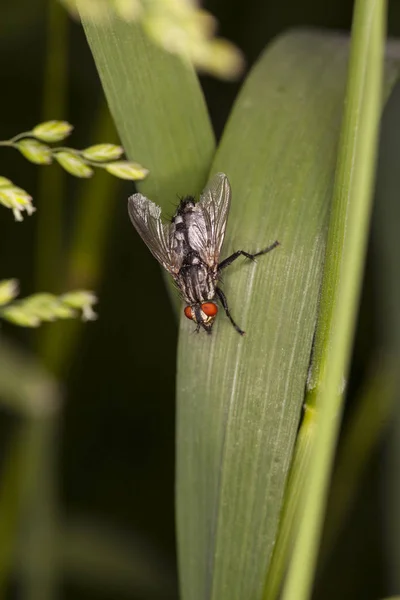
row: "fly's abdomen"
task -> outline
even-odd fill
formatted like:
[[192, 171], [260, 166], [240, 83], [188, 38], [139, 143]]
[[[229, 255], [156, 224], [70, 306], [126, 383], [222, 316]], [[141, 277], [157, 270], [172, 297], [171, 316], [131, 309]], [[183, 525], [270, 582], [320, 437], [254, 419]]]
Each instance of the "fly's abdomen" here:
[[182, 291], [185, 301], [189, 304], [200, 303], [214, 298], [216, 284], [207, 267], [204, 263], [199, 262], [199, 264], [184, 265], [181, 269], [178, 276], [178, 284]]

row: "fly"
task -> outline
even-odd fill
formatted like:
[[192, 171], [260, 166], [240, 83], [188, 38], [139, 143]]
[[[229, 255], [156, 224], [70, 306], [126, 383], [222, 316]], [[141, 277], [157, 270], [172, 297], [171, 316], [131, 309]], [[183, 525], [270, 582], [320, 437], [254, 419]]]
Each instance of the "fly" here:
[[161, 208], [140, 193], [132, 195], [128, 200], [128, 210], [132, 223], [156, 259], [172, 276], [186, 304], [184, 311], [185, 316], [197, 323], [196, 332], [202, 327], [210, 334], [218, 309], [216, 298], [220, 301], [230, 322], [241, 336], [245, 333], [232, 318], [226, 297], [218, 284], [222, 271], [242, 255], [251, 260], [268, 253], [279, 245], [278, 241], [264, 249], [253, 254], [239, 250], [219, 263], [231, 201], [231, 187], [225, 174], [217, 173], [211, 180], [196, 203], [192, 196], [187, 196], [182, 199], [170, 223], [164, 223], [161, 219]]

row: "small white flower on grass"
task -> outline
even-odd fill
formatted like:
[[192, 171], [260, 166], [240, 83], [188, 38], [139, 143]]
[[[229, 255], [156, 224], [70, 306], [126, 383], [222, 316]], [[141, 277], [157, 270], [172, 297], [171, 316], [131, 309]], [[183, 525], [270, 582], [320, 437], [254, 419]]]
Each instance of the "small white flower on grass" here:
[[32, 204], [32, 197], [23, 189], [13, 185], [11, 181], [11, 185], [1, 185], [0, 181], [0, 204], [12, 210], [16, 221], [21, 222], [23, 219], [23, 214], [24, 210], [30, 217], [36, 209]]
[[97, 319], [97, 315], [93, 309], [93, 305], [97, 303], [97, 298], [95, 294], [84, 290], [70, 292], [63, 295], [60, 299], [67, 305], [82, 312], [82, 321], [91, 321]]
[[17, 279], [9, 279], [0, 281], [0, 306], [3, 306], [9, 303], [18, 295], [19, 291], [19, 284]]

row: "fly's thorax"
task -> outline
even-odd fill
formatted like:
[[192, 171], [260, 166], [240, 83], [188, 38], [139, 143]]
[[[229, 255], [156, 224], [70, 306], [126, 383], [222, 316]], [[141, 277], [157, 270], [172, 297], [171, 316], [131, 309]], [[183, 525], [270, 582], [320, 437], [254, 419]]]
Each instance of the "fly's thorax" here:
[[183, 223], [182, 216], [177, 216], [171, 227], [171, 246], [176, 254], [182, 257], [183, 261], [187, 254], [190, 250], [187, 237], [187, 231]]
[[176, 231], [184, 231], [186, 241], [191, 249], [195, 250], [191, 241], [196, 239], [198, 236], [200, 231], [206, 231], [206, 225], [203, 211], [199, 209], [199, 207], [191, 196], [187, 196], [181, 200], [180, 204], [174, 217], [173, 222], [176, 227]]
[[187, 213], [192, 211], [195, 206], [195, 200], [193, 196], [186, 196], [183, 198], [181, 198], [180, 203], [174, 216], [172, 220], [172, 222], [177, 222], [178, 218], [181, 217]]
[[181, 199], [180, 204], [172, 220], [170, 233], [171, 239], [171, 244], [174, 250], [177, 254], [182, 256], [183, 260], [193, 249], [190, 243], [190, 239], [191, 235], [190, 231], [196, 221], [195, 204], [194, 198], [190, 196]]

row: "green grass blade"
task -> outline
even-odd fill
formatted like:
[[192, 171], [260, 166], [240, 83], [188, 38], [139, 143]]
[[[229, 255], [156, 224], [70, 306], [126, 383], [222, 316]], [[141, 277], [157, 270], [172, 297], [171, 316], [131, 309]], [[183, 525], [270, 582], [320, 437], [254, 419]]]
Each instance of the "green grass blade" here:
[[13, 435], [3, 461], [4, 465], [0, 473], [1, 477], [0, 488], [0, 598], [5, 598], [7, 588], [11, 574], [13, 570], [17, 543], [17, 534], [23, 506], [22, 500], [27, 458], [26, 453], [27, 446], [26, 433], [23, 426], [20, 431], [16, 431]]
[[[70, 244], [64, 265], [62, 290], [67, 291], [75, 289], [97, 290], [99, 286], [104, 258], [113, 223], [112, 215], [115, 209], [115, 200], [118, 196], [121, 184], [121, 180], [100, 169], [93, 178], [80, 182], [80, 191], [72, 231]], [[62, 376], [68, 368], [73, 357], [74, 350], [87, 324], [78, 319], [53, 323], [51, 327], [43, 328], [41, 335], [42, 342], [41, 346], [42, 356], [47, 367], [58, 376]], [[117, 137], [114, 125], [106, 105], [102, 103], [99, 114], [95, 122], [93, 140], [106, 140], [111, 143], [117, 143]]]
[[315, 367], [306, 404], [316, 408], [316, 437], [305, 488], [299, 532], [282, 596], [283, 600], [305, 600], [310, 596], [325, 503], [340, 421], [344, 384], [347, 373], [355, 324], [368, 230], [378, 136], [378, 128], [382, 105], [383, 58], [385, 37], [386, 3], [373, 0], [359, 0], [355, 5], [347, 90], [329, 232], [318, 329], [316, 334], [315, 355]]
[[296, 440], [296, 445], [284, 498], [283, 508], [280, 520], [278, 534], [266, 580], [263, 596], [263, 600], [276, 600], [280, 591], [283, 577], [287, 564], [289, 551], [298, 528], [300, 500], [303, 489], [303, 482], [307, 474], [314, 441], [315, 427], [314, 411], [306, 410], [300, 430]]
[[150, 170], [148, 178], [138, 185], [139, 189], [169, 212], [177, 194], [197, 193], [205, 183], [215, 148], [214, 138], [205, 103], [197, 77], [193, 69], [179, 58], [169, 54], [155, 46], [144, 34], [138, 24], [124, 22], [110, 12], [108, 20], [99, 23], [87, 18], [83, 20], [86, 35], [94, 57], [112, 115], [123, 144], [130, 159], [137, 161]]
[[370, 461], [383, 439], [395, 414], [396, 404], [396, 394], [399, 382], [398, 371], [398, 356], [395, 360], [387, 355], [375, 357], [374, 363], [359, 395], [356, 408], [351, 416], [337, 454], [327, 508], [327, 513], [319, 559], [319, 569], [330, 554], [353, 506]]
[[24, 600], [53, 600], [57, 594], [59, 583], [59, 573], [55, 553], [56, 534], [59, 515], [56, 480], [56, 463], [58, 455], [59, 425], [59, 415], [55, 413], [28, 421], [26, 425], [28, 429], [30, 438], [26, 450], [26, 457], [29, 464], [29, 474], [32, 478], [24, 516], [26, 520], [22, 532], [20, 573], [21, 577], [21, 590], [20, 597]]
[[[41, 167], [38, 172], [38, 201], [36, 243], [35, 281], [36, 291], [50, 291], [54, 293], [62, 293], [60, 271], [61, 267], [63, 246], [63, 206], [65, 198], [65, 189], [66, 173], [58, 165], [54, 164], [47, 168]], [[65, 119], [66, 115], [68, 96], [67, 88], [68, 84], [68, 66], [69, 34], [70, 20], [65, 10], [59, 3], [52, 0], [47, 0], [45, 69], [44, 74], [42, 109], [42, 120]], [[42, 334], [39, 331], [38, 336], [40, 344]]]
[[[377, 444], [385, 426], [385, 421], [389, 419], [391, 402], [390, 391], [393, 386], [393, 375], [388, 365], [395, 361], [386, 357], [388, 350], [384, 351], [385, 359], [379, 358], [379, 367], [384, 372], [378, 377], [374, 370], [365, 386], [362, 402], [341, 448], [337, 471], [330, 495], [323, 552], [327, 554], [339, 529], [342, 525], [357, 488], [363, 469], [375, 444]], [[296, 442], [296, 448], [285, 498], [285, 503], [276, 544], [264, 594], [265, 600], [273, 600], [277, 597], [287, 565], [289, 551], [292, 546], [299, 517], [299, 503], [309, 466], [309, 461], [312, 454], [315, 429], [315, 412], [309, 405]], [[386, 101], [399, 75], [398, 44], [392, 42], [386, 61], [384, 88], [384, 98]], [[387, 269], [381, 269], [380, 274], [385, 273], [384, 281], [386, 286], [379, 284], [382, 299], [390, 298], [389, 305], [398, 306], [393, 300], [393, 296], [387, 288], [388, 281], [395, 284], [393, 272], [387, 276]], [[373, 391], [380, 396], [380, 406], [374, 408]], [[336, 490], [336, 485], [346, 488], [346, 495]], [[381, 183], [385, 194], [387, 193], [387, 178]], [[382, 234], [379, 238], [379, 246], [388, 239]], [[392, 261], [393, 252], [387, 252], [386, 260]], [[380, 328], [382, 332], [387, 325], [385, 320]], [[386, 306], [385, 315], [391, 310], [390, 306]], [[371, 434], [366, 437], [366, 426]], [[387, 129], [394, 131], [393, 125]], [[397, 186], [392, 186], [392, 190], [397, 190]], [[380, 380], [375, 383], [375, 377]]]
[[85, 517], [68, 518], [66, 523], [60, 528], [57, 552], [59, 563], [59, 568], [63, 573], [65, 579], [83, 588], [89, 588], [116, 598], [150, 598], [163, 600], [176, 597], [176, 582], [173, 570], [168, 568], [168, 563], [158, 548], [152, 546], [150, 540], [135, 532], [117, 529], [107, 524]]
[[[398, 158], [400, 150], [400, 104], [399, 99], [400, 89], [398, 83], [386, 106], [382, 126], [376, 190], [376, 202], [373, 225], [373, 245], [378, 258], [375, 276], [376, 285], [379, 292], [378, 298], [379, 306], [377, 327], [385, 353], [394, 366], [396, 391], [393, 416], [390, 418], [389, 439], [385, 439], [384, 479], [382, 493], [384, 500], [383, 518], [384, 530], [384, 554], [386, 558], [389, 589], [400, 590], [400, 481], [398, 476], [400, 451], [400, 372], [398, 366], [400, 362], [400, 280], [399, 275], [400, 253], [400, 238], [399, 234], [400, 212], [399, 194], [400, 182], [400, 171], [398, 167]], [[388, 56], [400, 57], [399, 42], [388, 44], [387, 51]]]
[[270, 47], [254, 68], [239, 97], [226, 130], [212, 170], [226, 172], [232, 184], [233, 199], [224, 256], [237, 249], [258, 250], [278, 238], [282, 245], [271, 254], [259, 259], [256, 265], [235, 263], [224, 278], [224, 288], [234, 316], [248, 334], [241, 339], [223, 314], [219, 316], [212, 336], [191, 334], [193, 323], [182, 321], [178, 362], [177, 526], [182, 600], [260, 598], [276, 535], [285, 485], [301, 410], [315, 324], [330, 200], [332, 190], [346, 72], [347, 45], [342, 38], [313, 33], [295, 32], [281, 38]]
[[4, 592], [11, 569], [15, 567], [15, 556], [18, 537], [22, 533], [23, 559], [18, 563], [23, 573], [21, 597], [31, 600], [54, 598], [54, 580], [57, 572], [52, 557], [54, 553], [53, 536], [57, 524], [54, 518], [53, 477], [54, 444], [49, 444], [48, 432], [53, 430], [60, 404], [59, 390], [55, 382], [38, 363], [2, 340], [0, 347], [0, 402], [20, 415], [21, 419], [12, 435], [1, 474], [0, 489], [0, 596], [4, 598]]

